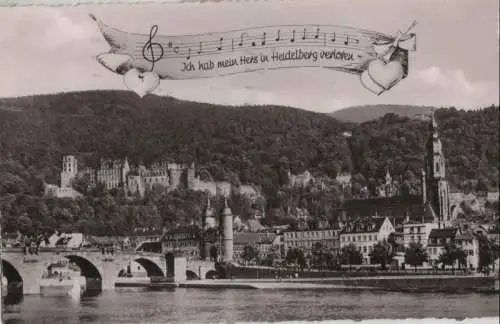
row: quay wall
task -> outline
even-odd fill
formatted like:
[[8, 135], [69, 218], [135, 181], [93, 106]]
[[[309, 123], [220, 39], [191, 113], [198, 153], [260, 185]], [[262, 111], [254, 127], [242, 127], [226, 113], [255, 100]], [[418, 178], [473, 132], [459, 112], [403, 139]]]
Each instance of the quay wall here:
[[[390, 291], [413, 292], [489, 292], [498, 291], [498, 278], [491, 277], [469, 276], [454, 276], [416, 277], [382, 277], [360, 278], [340, 278], [336, 280], [329, 281], [328, 279], [315, 282], [317, 283], [328, 284], [338, 284], [348, 286], [364, 286], [377, 288]], [[312, 284], [312, 281], [307, 282]]]

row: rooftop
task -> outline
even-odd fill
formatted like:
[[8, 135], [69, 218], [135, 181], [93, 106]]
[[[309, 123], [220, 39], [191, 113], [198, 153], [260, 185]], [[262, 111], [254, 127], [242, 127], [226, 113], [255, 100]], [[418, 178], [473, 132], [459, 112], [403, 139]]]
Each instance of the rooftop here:
[[437, 238], [435, 239], [442, 238], [455, 238], [458, 232], [458, 229], [456, 228], [446, 228], [442, 229], [432, 229], [429, 235], [429, 239], [432, 239]]
[[362, 219], [346, 224], [344, 228], [341, 232], [341, 234], [345, 234], [368, 233], [375, 233], [379, 231], [385, 221], [386, 217], [374, 217], [372, 218], [366, 218]]

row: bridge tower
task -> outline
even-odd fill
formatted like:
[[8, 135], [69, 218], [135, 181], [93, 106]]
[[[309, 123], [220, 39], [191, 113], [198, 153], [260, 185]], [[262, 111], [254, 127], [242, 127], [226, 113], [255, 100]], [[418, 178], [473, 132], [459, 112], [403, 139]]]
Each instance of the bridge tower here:
[[228, 205], [227, 198], [225, 198], [225, 206], [222, 214], [223, 220], [223, 238], [224, 242], [223, 261], [226, 262], [231, 262], [233, 257], [233, 217], [232, 212]]

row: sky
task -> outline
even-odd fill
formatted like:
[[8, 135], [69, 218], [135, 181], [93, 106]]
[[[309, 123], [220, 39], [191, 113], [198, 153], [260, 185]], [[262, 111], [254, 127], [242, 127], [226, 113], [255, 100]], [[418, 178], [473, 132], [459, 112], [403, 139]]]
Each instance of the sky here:
[[292, 106], [318, 112], [329, 112], [356, 105], [395, 104], [446, 106], [468, 109], [499, 103], [499, 63], [498, 0], [324, 0], [290, 1], [268, 0], [263, 1], [205, 3], [129, 5], [84, 5], [73, 7], [16, 7], [0, 8], [0, 60], [3, 70], [0, 76], [0, 97], [7, 97], [83, 90], [104, 89], [127, 90], [122, 77], [107, 70], [95, 60], [96, 55], [110, 50], [94, 21], [89, 18], [90, 12], [106, 24], [125, 31], [147, 34], [153, 24], [159, 25], [159, 34], [174, 35], [221, 31], [264, 25], [299, 24], [334, 24], [367, 29], [393, 35], [416, 20], [418, 24], [413, 30], [417, 35], [417, 52], [410, 52], [410, 69], [408, 77], [389, 91], [377, 96], [363, 88], [357, 76], [325, 69], [303, 68], [251, 73], [216, 78], [192, 80], [163, 80], [154, 93], [195, 101], [234, 105], [251, 104], [275, 104]]

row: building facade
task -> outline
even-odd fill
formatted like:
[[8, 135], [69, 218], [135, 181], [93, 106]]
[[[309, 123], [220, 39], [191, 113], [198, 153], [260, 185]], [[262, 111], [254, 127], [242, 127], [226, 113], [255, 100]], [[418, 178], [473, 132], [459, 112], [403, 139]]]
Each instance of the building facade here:
[[302, 250], [306, 254], [312, 252], [313, 249], [316, 243], [320, 243], [322, 248], [330, 250], [336, 251], [340, 248], [339, 237], [339, 230], [326, 228], [324, 229], [312, 229], [305, 228], [301, 229], [283, 231], [283, 250], [287, 252], [289, 248], [297, 248]]
[[403, 224], [403, 244], [406, 249], [412, 243], [418, 243], [425, 247], [427, 246], [428, 241], [430, 233], [432, 229], [438, 229], [438, 223], [425, 223], [412, 222]]
[[199, 259], [202, 240], [201, 230], [195, 226], [187, 226], [172, 229], [167, 231], [161, 238], [162, 248], [162, 255], [170, 252], [180, 252], [189, 259]]
[[368, 218], [359, 220], [346, 224], [344, 228], [340, 233], [340, 248], [352, 244], [357, 247], [363, 256], [363, 264], [370, 264], [370, 258], [369, 254], [373, 251], [374, 246], [378, 243], [388, 239], [391, 233], [395, 232], [394, 226], [393, 226], [388, 217], [376, 217], [370, 219]]
[[452, 244], [456, 242], [456, 238], [459, 231], [457, 228], [439, 228], [437, 229], [432, 229], [429, 236], [427, 247], [428, 263], [433, 264], [437, 263], [447, 244]]

